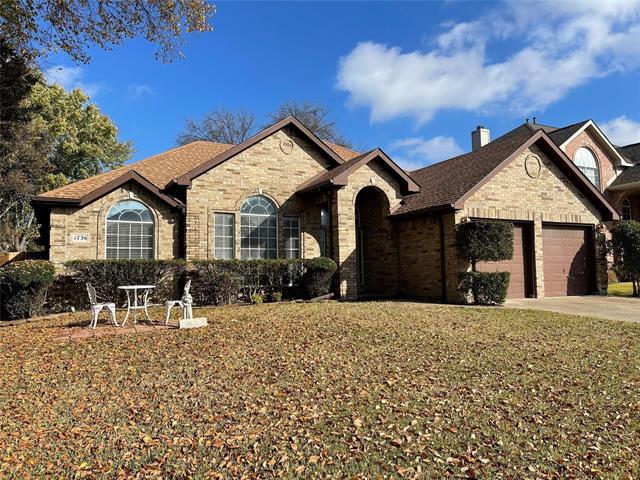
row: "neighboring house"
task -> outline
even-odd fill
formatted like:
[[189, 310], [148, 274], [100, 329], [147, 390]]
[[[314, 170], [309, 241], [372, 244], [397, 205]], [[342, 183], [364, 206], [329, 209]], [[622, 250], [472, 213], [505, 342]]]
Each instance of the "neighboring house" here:
[[[510, 220], [515, 226], [515, 255], [512, 261], [479, 264], [481, 270], [510, 270], [512, 275], [509, 297], [606, 293], [607, 277], [603, 238], [618, 216], [609, 199], [622, 208], [634, 187], [640, 193], [640, 180], [624, 181], [636, 168], [631, 155], [615, 148], [591, 120], [560, 129], [528, 122], [489, 143], [489, 130], [480, 127], [472, 133], [473, 152], [409, 173], [403, 170], [379, 148], [362, 154], [321, 140], [291, 116], [236, 146], [201, 141], [182, 146], [138, 162], [49, 192], [33, 199], [50, 261], [60, 263], [72, 259], [127, 258], [245, 259], [258, 258], [307, 258], [322, 255], [335, 259], [339, 266], [339, 293], [344, 299], [373, 295], [397, 295], [458, 302], [458, 275], [469, 268], [456, 248], [455, 225], [468, 219]], [[631, 216], [640, 214], [640, 209], [632, 202]]]

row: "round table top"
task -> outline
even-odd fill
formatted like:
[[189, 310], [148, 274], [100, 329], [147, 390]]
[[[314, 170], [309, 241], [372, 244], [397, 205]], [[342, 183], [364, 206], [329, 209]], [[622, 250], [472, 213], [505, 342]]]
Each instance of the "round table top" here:
[[148, 289], [155, 288], [155, 286], [153, 285], [128, 285], [124, 286], [119, 286], [116, 288], [121, 289]]

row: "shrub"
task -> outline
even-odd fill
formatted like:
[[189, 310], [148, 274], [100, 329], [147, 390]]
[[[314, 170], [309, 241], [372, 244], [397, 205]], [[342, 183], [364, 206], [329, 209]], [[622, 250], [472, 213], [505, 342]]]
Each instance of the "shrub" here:
[[292, 285], [298, 283], [303, 264], [301, 260], [269, 259], [271, 260], [225, 260], [195, 261], [190, 267], [190, 274], [197, 289], [203, 288], [210, 289], [210, 283], [205, 277], [213, 275], [217, 272], [231, 273], [240, 277], [241, 284], [237, 292], [243, 296], [246, 301], [250, 301], [253, 294], [271, 295], [282, 292], [283, 285]]
[[[83, 290], [86, 282], [93, 284], [99, 295], [111, 301], [117, 301], [119, 292], [117, 286], [139, 284], [149, 284], [157, 286], [152, 293], [152, 298], [164, 300], [168, 298], [175, 299], [179, 298], [181, 294], [178, 288], [178, 281], [185, 267], [185, 262], [181, 260], [77, 260], [66, 262], [65, 266], [72, 274]], [[80, 307], [88, 305], [88, 299], [84, 290], [78, 301]]]
[[282, 292], [274, 292], [271, 296], [271, 300], [274, 302], [278, 302], [282, 301], [283, 296]]
[[255, 293], [250, 296], [250, 300], [252, 304], [262, 304], [263, 302], [263, 295]]
[[482, 261], [499, 261], [513, 258], [513, 224], [509, 222], [487, 221], [472, 221], [459, 224], [456, 233], [456, 237], [459, 251], [463, 253], [470, 261], [475, 272], [475, 262]]
[[233, 303], [237, 300], [242, 289], [243, 279], [241, 275], [231, 271], [222, 271], [216, 268], [215, 264], [207, 263], [202, 263], [196, 270], [192, 270], [189, 275], [192, 277], [192, 284], [191, 293], [194, 299], [195, 305], [223, 305]]
[[46, 300], [47, 291], [53, 282], [55, 275], [55, 268], [51, 262], [43, 260], [27, 260], [14, 262], [0, 269], [0, 295], [3, 300], [3, 307], [6, 317], [10, 319], [28, 318], [37, 315], [41, 312]]
[[302, 276], [302, 284], [306, 298], [313, 298], [328, 294], [330, 291], [332, 278], [337, 269], [336, 263], [331, 259], [323, 257], [318, 257], [304, 261], [304, 272]]
[[510, 272], [466, 272], [461, 274], [461, 280], [459, 290], [463, 296], [473, 295], [474, 303], [484, 305], [500, 305], [505, 301], [509, 284]]
[[640, 222], [636, 221], [621, 221], [615, 228], [612, 233], [612, 239], [609, 244], [609, 249], [613, 258], [613, 268], [615, 272], [620, 279], [627, 279], [632, 282], [633, 288], [633, 295], [637, 297], [640, 293]]

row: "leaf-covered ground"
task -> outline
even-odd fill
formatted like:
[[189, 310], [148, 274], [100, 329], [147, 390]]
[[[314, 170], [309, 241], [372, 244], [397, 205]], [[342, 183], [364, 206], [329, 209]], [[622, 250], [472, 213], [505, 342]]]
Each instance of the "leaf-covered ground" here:
[[206, 309], [211, 327], [188, 331], [172, 330], [65, 341], [54, 340], [62, 326], [86, 318], [85, 314], [0, 329], [0, 477], [85, 477], [244, 478], [285, 477], [378, 478], [403, 476], [409, 478], [639, 478], [640, 470], [640, 324], [574, 318], [552, 313], [498, 309], [474, 309], [399, 302], [371, 303], [275, 304]]

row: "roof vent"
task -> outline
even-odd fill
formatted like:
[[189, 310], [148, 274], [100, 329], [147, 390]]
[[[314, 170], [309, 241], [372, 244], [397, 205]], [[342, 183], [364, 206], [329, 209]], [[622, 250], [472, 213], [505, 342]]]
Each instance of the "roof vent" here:
[[490, 142], [490, 130], [481, 125], [478, 125], [475, 130], [471, 132], [472, 144], [472, 151], [476, 151]]

